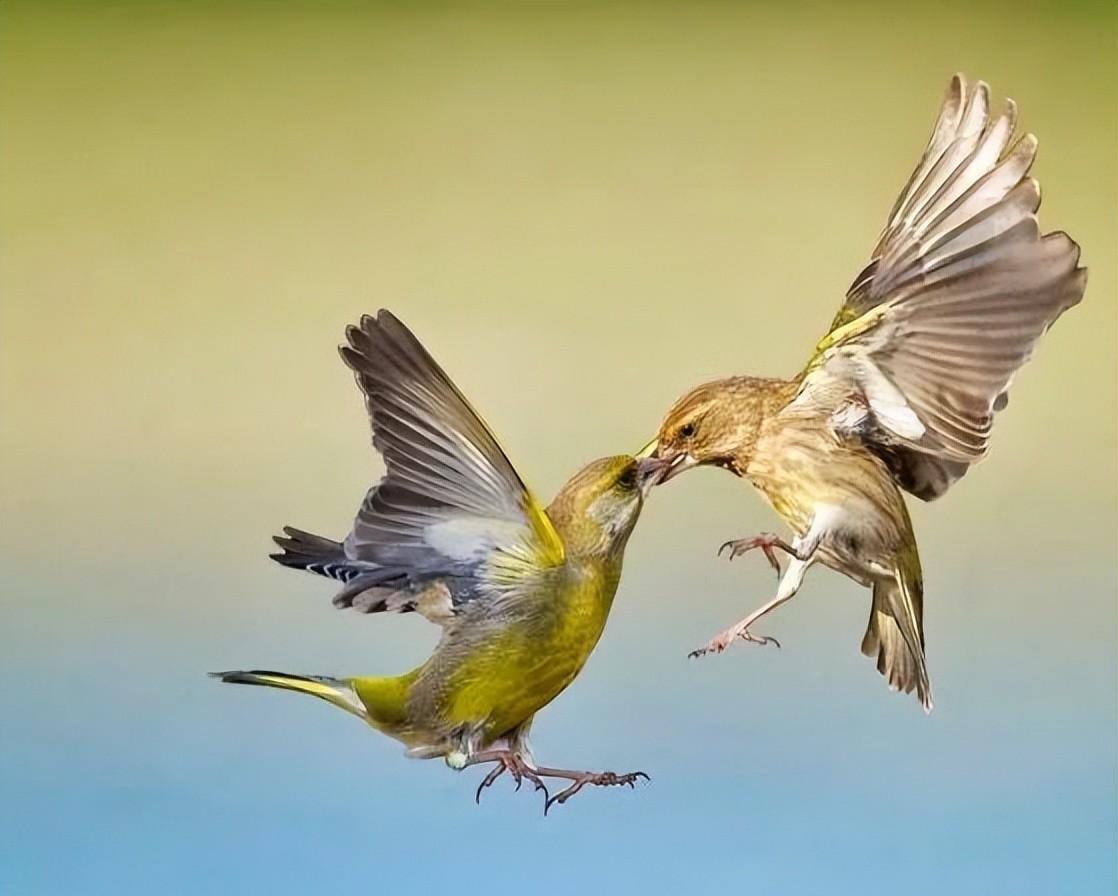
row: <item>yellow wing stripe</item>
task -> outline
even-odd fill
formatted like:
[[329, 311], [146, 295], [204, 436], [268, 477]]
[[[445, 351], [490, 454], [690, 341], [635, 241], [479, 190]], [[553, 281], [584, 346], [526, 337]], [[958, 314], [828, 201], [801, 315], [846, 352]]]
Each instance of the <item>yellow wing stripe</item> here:
[[801, 376], [805, 376], [824, 362], [826, 353], [835, 347], [847, 341], [858, 337], [877, 326], [890, 309], [890, 305], [888, 303], [876, 306], [860, 316], [836, 327], [826, 334], [817, 344], [810, 359]]

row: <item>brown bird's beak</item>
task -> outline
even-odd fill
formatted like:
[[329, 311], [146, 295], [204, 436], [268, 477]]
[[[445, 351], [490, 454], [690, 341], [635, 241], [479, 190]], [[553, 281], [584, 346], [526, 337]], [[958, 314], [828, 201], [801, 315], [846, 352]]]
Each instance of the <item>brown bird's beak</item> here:
[[698, 463], [692, 456], [684, 452], [662, 451], [658, 439], [654, 438], [635, 454], [638, 462], [638, 474], [644, 488], [645, 476], [649, 479], [648, 487], [664, 483], [675, 476]]
[[665, 454], [659, 458], [664, 465], [664, 469], [658, 480], [658, 484], [664, 483], [690, 468], [698, 465], [699, 461], [691, 455], [685, 452]]

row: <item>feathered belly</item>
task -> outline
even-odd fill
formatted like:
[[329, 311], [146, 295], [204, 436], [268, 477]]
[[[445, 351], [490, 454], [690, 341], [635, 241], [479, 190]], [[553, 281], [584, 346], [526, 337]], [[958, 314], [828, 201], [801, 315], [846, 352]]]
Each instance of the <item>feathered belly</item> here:
[[826, 525], [819, 547], [819, 560], [863, 582], [882, 572], [891, 558], [911, 540], [910, 526], [903, 500], [887, 469], [863, 447], [839, 442], [822, 429], [785, 431], [769, 441], [749, 470], [749, 478], [798, 537], [803, 538], [819, 519]]
[[603, 632], [607, 611], [598, 594], [575, 594], [565, 601], [557, 597], [551, 606], [541, 606], [537, 614], [504, 623], [498, 630], [464, 635], [467, 644], [440, 645], [440, 651], [449, 662], [441, 662], [420, 686], [438, 695], [430, 703], [431, 722], [446, 731], [471, 731], [479, 747], [517, 728], [560, 694], [578, 675]]

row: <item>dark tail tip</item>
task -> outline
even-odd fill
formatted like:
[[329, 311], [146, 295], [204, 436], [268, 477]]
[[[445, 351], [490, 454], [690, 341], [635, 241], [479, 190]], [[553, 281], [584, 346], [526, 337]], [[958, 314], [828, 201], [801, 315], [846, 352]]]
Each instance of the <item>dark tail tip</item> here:
[[275, 543], [283, 552], [268, 555], [276, 562], [289, 568], [302, 569], [337, 578], [333, 571], [346, 563], [344, 547], [341, 543], [288, 526], [283, 527], [284, 535], [272, 536]]
[[259, 680], [261, 676], [279, 677], [297, 679], [301, 677], [265, 670], [236, 670], [221, 672], [208, 672], [209, 677], [219, 680], [224, 683], [231, 683], [256, 685], [266, 683]]

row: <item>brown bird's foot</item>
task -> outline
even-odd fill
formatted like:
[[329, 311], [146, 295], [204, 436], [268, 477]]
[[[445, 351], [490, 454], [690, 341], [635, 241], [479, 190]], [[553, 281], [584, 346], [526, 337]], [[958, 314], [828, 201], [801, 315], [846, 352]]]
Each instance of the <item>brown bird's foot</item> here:
[[541, 776], [566, 779], [573, 782], [563, 790], [547, 800], [545, 806], [545, 816], [553, 805], [564, 803], [588, 785], [597, 786], [628, 786], [633, 789], [637, 780], [642, 779], [649, 781], [650, 777], [641, 771], [627, 773], [570, 771], [570, 770], [547, 768], [538, 768], [534, 770]]
[[487, 762], [496, 763], [479, 785], [475, 794], [475, 802], [479, 805], [482, 793], [507, 771], [516, 782], [516, 790], [520, 789], [525, 779], [533, 783], [536, 790], [543, 790], [545, 799], [545, 811], [549, 793], [537, 771], [514, 752], [505, 750], [496, 750], [474, 755], [467, 764], [475, 764]]
[[721, 653], [738, 638], [758, 645], [772, 644], [779, 648], [781, 644], [775, 638], [768, 636], [758, 636], [749, 631], [748, 627], [739, 623], [715, 636], [703, 647], [689, 653], [689, 658], [697, 658], [710, 653]]
[[782, 569], [774, 549], [779, 549], [795, 557], [796, 551], [792, 546], [778, 536], [771, 533], [762, 533], [757, 536], [728, 541], [722, 544], [718, 551], [718, 556], [722, 556], [723, 552], [728, 552], [728, 558], [732, 560], [754, 549], [761, 549], [765, 557], [776, 572], [778, 579], [782, 574]]

